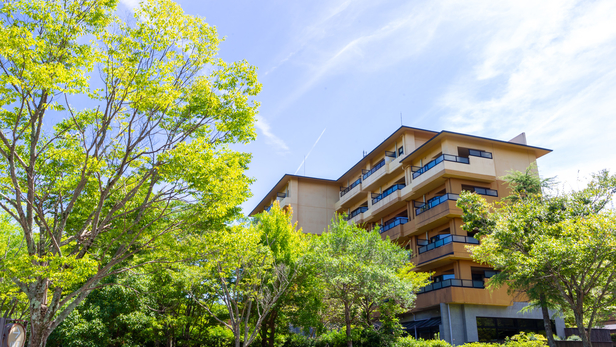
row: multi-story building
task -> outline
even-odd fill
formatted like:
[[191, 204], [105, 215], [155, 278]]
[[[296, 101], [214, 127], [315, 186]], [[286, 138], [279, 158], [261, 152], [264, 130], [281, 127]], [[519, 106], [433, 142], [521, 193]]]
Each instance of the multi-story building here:
[[[250, 214], [269, 209], [276, 199], [283, 208], [292, 207], [294, 219], [305, 232], [319, 234], [326, 230], [335, 213], [346, 213], [348, 220], [372, 231], [377, 224], [383, 238], [388, 237], [409, 250], [417, 270], [433, 272], [432, 282], [418, 293], [415, 308], [400, 318], [409, 335], [432, 339], [437, 332], [443, 339], [457, 346], [467, 342], [500, 340], [522, 331], [543, 331], [540, 311], [519, 312], [526, 304], [524, 295], [509, 295], [506, 288], [491, 290], [485, 288], [485, 282], [495, 273], [493, 269], [473, 262], [467, 248], [481, 242], [462, 229], [461, 209], [456, 207], [456, 200], [463, 190], [476, 192], [492, 202], [509, 194], [508, 188], [502, 177], [512, 170], [522, 171], [551, 150], [527, 145], [524, 133], [509, 141], [503, 141], [446, 131], [437, 132], [402, 126], [338, 179], [325, 179], [285, 174]], [[564, 320], [555, 316], [555, 327], [558, 335], [564, 336]]]

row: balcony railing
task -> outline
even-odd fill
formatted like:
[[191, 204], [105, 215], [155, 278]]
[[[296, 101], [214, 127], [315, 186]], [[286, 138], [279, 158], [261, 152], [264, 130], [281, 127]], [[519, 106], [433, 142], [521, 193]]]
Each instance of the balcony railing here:
[[347, 221], [353, 218], [361, 213], [365, 212], [369, 209], [367, 208], [369, 207], [363, 206], [352, 211], [348, 217], [346, 219]]
[[398, 190], [402, 190], [405, 186], [405, 184], [395, 184], [384, 191], [371, 200], [373, 205], [394, 192]]
[[381, 233], [385, 232], [394, 227], [398, 225], [404, 224], [408, 222], [408, 218], [406, 217], [397, 217], [390, 220], [386, 221], [380, 229], [380, 233]]
[[418, 177], [443, 161], [449, 161], [462, 163], [466, 164], [470, 164], [469, 158], [462, 157], [446, 154], [440, 156], [429, 162], [425, 165], [414, 172], [413, 173], [413, 179]]
[[418, 293], [419, 294], [425, 293], [436, 290], [449, 287], [460, 287], [473, 288], [477, 288], [484, 289], [484, 282], [481, 280], [475, 280], [453, 279], [448, 279], [440, 282], [436, 282], [428, 285], [419, 290]]
[[441, 196], [430, 199], [429, 201], [424, 204], [424, 203], [415, 204], [416, 210], [415, 209], [416, 215], [419, 215], [424, 212], [449, 200], [451, 200], [456, 201], [459, 197], [460, 196], [457, 194], [448, 193]]
[[443, 246], [452, 242], [464, 243], [471, 244], [479, 244], [479, 240], [469, 236], [453, 235], [449, 235], [437, 241], [428, 244], [418, 248], [418, 255], [426, 252]]
[[344, 196], [347, 193], [355, 187], [361, 183], [361, 178], [359, 178], [350, 185], [347, 187], [341, 187], [340, 197]]
[[396, 152], [394, 151], [385, 151], [385, 156], [393, 158], [396, 158]]
[[474, 188], [474, 192], [481, 195], [484, 195], [496, 197], [498, 196], [498, 192], [495, 190], [486, 188], [478, 187], [472, 187]]
[[491, 159], [493, 159], [492, 154], [493, 153], [477, 150], [471, 150], [473, 149], [469, 150], [469, 156], [473, 156]]
[[382, 160], [369, 170], [362, 170], [363, 174], [362, 176], [363, 180], [364, 180], [370, 176], [375, 172], [381, 168], [385, 165], [385, 159]]

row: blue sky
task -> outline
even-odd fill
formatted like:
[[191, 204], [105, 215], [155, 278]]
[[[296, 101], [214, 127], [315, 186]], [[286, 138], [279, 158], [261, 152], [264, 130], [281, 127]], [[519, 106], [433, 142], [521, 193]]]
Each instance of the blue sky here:
[[[258, 180], [252, 187], [253, 197], [242, 206], [248, 213], [284, 174], [296, 172], [307, 154], [305, 175], [336, 179], [362, 157], [362, 151], [369, 151], [400, 126], [400, 113], [404, 125], [439, 131], [447, 130], [506, 140], [524, 131], [530, 144], [555, 150], [538, 162], [543, 176], [556, 176], [566, 188], [577, 187], [592, 172], [605, 168], [615, 169], [616, 160], [616, 1], [407, 1], [330, 0], [292, 1], [215, 1], [179, 0], [186, 13], [202, 16], [226, 38], [220, 49], [220, 56], [227, 61], [245, 59], [258, 68], [263, 90], [257, 99], [262, 104], [257, 125], [258, 140], [240, 149], [254, 153], [249, 175]], [[138, 0], [121, 0], [124, 11], [137, 5]]]

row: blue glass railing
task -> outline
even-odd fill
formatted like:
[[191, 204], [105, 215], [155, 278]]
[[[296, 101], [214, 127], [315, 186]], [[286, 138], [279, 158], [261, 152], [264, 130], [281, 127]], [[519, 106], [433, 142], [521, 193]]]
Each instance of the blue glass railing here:
[[426, 252], [453, 242], [472, 244], [479, 244], [479, 240], [469, 236], [453, 235], [449, 235], [437, 241], [428, 244], [418, 248], [418, 255]]
[[385, 232], [394, 227], [398, 225], [404, 224], [408, 222], [408, 218], [406, 217], [397, 217], [390, 220], [386, 221], [380, 229], [380, 233], [381, 233]]
[[429, 162], [425, 165], [414, 172], [413, 173], [413, 179], [418, 177], [443, 161], [449, 161], [462, 163], [466, 164], [470, 164], [469, 158], [462, 157], [446, 154], [440, 156]]
[[344, 196], [347, 193], [357, 186], [361, 183], [361, 178], [359, 178], [350, 185], [347, 187], [341, 188], [340, 197]]
[[490, 196], [497, 197], [498, 195], [497, 191], [492, 189], [477, 187], [472, 187], [474, 188], [474, 192], [481, 195], [485, 195]]
[[420, 289], [417, 293], [420, 294], [440, 289], [450, 287], [460, 287], [475, 288], [484, 289], [484, 282], [481, 280], [474, 280], [452, 279], [448, 279], [440, 282], [436, 282], [428, 285]]
[[348, 217], [346, 219], [347, 221], [353, 218], [361, 213], [365, 212], [369, 209], [367, 208], [369, 207], [363, 206], [352, 211]]
[[395, 184], [384, 191], [380, 194], [371, 200], [373, 205], [394, 192], [398, 190], [402, 190], [405, 186], [405, 184]]
[[459, 197], [460, 196], [457, 194], [448, 193], [441, 196], [433, 198], [429, 200], [425, 204], [423, 203], [416, 203], [416, 215], [419, 215], [424, 212], [449, 200], [451, 200], [456, 201]]
[[471, 150], [473, 149], [469, 150], [469, 156], [473, 156], [491, 159], [493, 159], [492, 154], [493, 153], [477, 150]]
[[363, 177], [362, 175], [363, 180], [364, 180], [370, 176], [375, 172], [381, 168], [385, 165], [385, 159], [382, 160], [369, 170], [363, 170]]

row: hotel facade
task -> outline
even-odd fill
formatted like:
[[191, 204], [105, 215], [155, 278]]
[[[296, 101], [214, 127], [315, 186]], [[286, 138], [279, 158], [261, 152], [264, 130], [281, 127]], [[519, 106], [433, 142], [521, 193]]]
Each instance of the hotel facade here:
[[[455, 205], [461, 191], [472, 191], [483, 196], [490, 202], [497, 200], [510, 194], [502, 177], [512, 170], [523, 171], [538, 158], [550, 152], [546, 149], [527, 145], [525, 135], [521, 134], [508, 142], [446, 131], [437, 132], [402, 126], [337, 179], [327, 179], [285, 174], [249, 215], [267, 211], [276, 200], [282, 208], [292, 208], [294, 221], [307, 233], [320, 234], [325, 231], [335, 214], [347, 214], [349, 223], [355, 223], [370, 231], [378, 225], [382, 238], [389, 238], [411, 252], [412, 260], [418, 271], [433, 272], [432, 283], [419, 291], [414, 308], [399, 319], [408, 334], [425, 339], [434, 338], [436, 332], [443, 339], [455, 345], [476, 341], [498, 341], [523, 331], [544, 331], [541, 311], [519, 312], [527, 305], [524, 295], [509, 295], [506, 287], [495, 290], [486, 289], [485, 283], [495, 272], [489, 267], [473, 262], [466, 246], [478, 245], [480, 241], [462, 229], [462, 211]], [[564, 320], [554, 316], [555, 333], [564, 337]]]

